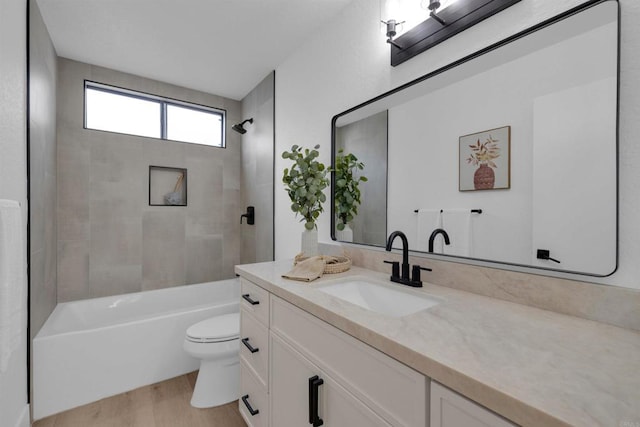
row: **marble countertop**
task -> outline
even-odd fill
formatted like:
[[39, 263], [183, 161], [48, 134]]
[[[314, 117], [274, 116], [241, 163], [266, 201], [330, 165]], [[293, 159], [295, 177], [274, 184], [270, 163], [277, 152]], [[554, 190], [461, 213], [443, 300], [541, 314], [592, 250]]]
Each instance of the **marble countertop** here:
[[[236, 273], [269, 291], [420, 372], [520, 425], [541, 427], [566, 426], [595, 426], [640, 427], [640, 333], [630, 330], [426, 283], [418, 289], [390, 283], [388, 275], [356, 267], [344, 273], [324, 276], [310, 284], [284, 279], [280, 276], [291, 269], [292, 263], [288, 260], [236, 266]], [[422, 292], [444, 299], [438, 306], [400, 318], [389, 317], [362, 308], [317, 290], [318, 286], [350, 276], [363, 276], [409, 292]]]

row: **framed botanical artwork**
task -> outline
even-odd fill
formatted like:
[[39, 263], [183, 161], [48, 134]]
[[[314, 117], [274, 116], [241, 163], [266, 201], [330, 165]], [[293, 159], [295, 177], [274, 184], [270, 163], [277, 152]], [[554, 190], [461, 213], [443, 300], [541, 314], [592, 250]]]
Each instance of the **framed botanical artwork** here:
[[510, 126], [496, 128], [459, 137], [459, 191], [469, 191], [503, 189], [510, 189]]

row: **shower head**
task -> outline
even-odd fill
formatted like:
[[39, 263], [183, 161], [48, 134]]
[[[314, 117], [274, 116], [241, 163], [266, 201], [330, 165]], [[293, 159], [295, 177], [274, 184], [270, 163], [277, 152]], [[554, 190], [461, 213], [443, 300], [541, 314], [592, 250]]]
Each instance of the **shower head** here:
[[251, 119], [247, 119], [238, 124], [233, 125], [232, 128], [235, 131], [241, 134], [244, 134], [248, 131], [243, 127], [245, 123], [249, 122], [251, 125], [253, 122], [253, 118], [249, 118]]

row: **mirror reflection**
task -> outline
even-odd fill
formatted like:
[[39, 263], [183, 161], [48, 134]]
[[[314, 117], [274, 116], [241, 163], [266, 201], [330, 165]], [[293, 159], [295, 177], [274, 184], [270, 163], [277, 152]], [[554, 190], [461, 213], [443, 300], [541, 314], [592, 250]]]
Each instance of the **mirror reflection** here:
[[[335, 129], [334, 157], [335, 181], [333, 193], [335, 223], [337, 239], [346, 242], [356, 242], [370, 245], [385, 246], [387, 231], [386, 227], [387, 223], [386, 201], [387, 197], [387, 133], [388, 115], [386, 110], [381, 112], [345, 125]], [[362, 167], [356, 170], [353, 179], [347, 176], [343, 177], [339, 165], [344, 163], [343, 159], [348, 156], [353, 156]], [[348, 186], [353, 186], [362, 177], [366, 178], [365, 182], [360, 181], [358, 187], [360, 193], [359, 203], [355, 203], [345, 197], [343, 189]], [[345, 211], [353, 205], [356, 209], [345, 215]]]
[[[352, 153], [365, 165], [361, 174], [369, 179], [361, 184], [361, 205], [349, 223], [350, 236], [335, 228], [335, 239], [383, 247], [389, 231], [401, 230], [408, 236], [411, 249], [416, 251], [602, 276], [611, 274], [616, 269], [617, 221], [617, 142], [618, 6], [616, 1], [605, 1], [528, 33], [487, 52], [419, 79], [414, 83], [333, 117], [333, 153]], [[339, 224], [334, 206], [334, 228]]]

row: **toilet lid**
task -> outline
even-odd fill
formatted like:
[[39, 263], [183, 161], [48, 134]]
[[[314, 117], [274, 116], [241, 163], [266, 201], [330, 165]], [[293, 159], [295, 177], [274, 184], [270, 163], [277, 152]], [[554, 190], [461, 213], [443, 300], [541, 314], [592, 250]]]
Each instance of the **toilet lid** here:
[[186, 334], [188, 340], [196, 342], [218, 342], [231, 340], [239, 337], [240, 322], [239, 313], [233, 313], [213, 317], [194, 324], [188, 328]]

